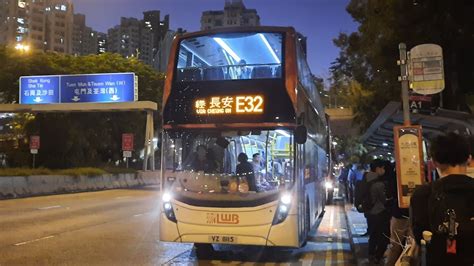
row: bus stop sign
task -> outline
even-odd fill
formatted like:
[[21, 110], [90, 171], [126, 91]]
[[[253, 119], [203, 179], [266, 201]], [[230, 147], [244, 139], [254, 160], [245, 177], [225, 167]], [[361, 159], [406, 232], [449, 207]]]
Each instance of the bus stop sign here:
[[440, 93], [445, 87], [444, 75], [443, 56], [441, 46], [434, 44], [423, 44], [414, 47], [410, 50], [410, 54], [408, 67], [410, 83], [410, 88], [414, 90], [416, 93], [426, 95]]

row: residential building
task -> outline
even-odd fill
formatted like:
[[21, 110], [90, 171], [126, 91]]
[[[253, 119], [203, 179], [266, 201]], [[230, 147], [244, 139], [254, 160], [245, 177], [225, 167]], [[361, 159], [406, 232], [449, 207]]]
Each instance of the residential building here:
[[72, 0], [0, 0], [0, 44], [8, 45], [12, 46], [23, 45], [36, 49], [68, 53], [72, 52], [73, 11]]
[[135, 18], [121, 18], [121, 23], [113, 28], [108, 30], [107, 43], [107, 52], [118, 53], [125, 57], [137, 56], [140, 60], [156, 69], [158, 68], [157, 58], [161, 42], [169, 30], [169, 15], [165, 16], [163, 22], [160, 18], [160, 10], [145, 11], [143, 20], [139, 20]]
[[72, 40], [73, 38], [73, 55], [80, 56], [92, 54], [98, 54], [98, 33], [91, 28], [86, 26], [86, 22], [85, 15], [81, 14], [74, 14], [74, 22]]
[[247, 9], [244, 4], [242, 0], [228, 0], [225, 2], [224, 11], [206, 11], [202, 13], [201, 22], [201, 30], [226, 27], [245, 26], [260, 26], [260, 18], [257, 13], [256, 9]]
[[97, 53], [100, 54], [107, 52], [107, 42], [108, 38], [106, 33], [97, 32], [97, 37], [98, 47], [97, 45], [98, 50]]

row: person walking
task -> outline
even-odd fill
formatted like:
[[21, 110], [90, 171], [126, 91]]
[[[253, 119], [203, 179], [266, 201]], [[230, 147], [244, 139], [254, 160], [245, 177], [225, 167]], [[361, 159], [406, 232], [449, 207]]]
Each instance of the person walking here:
[[474, 179], [466, 175], [467, 167], [471, 158], [469, 144], [466, 138], [454, 133], [436, 137], [431, 143], [430, 153], [435, 166], [441, 178], [429, 185], [424, 185], [415, 189], [410, 202], [410, 211], [414, 237], [419, 244], [425, 231], [432, 232], [432, 237], [426, 248], [426, 259], [427, 265], [443, 265], [470, 266], [474, 265], [474, 222]]

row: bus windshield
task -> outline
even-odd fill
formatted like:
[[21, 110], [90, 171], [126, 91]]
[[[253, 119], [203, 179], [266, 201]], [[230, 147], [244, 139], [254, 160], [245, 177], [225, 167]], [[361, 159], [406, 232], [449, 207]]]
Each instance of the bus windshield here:
[[270, 79], [281, 78], [282, 74], [282, 33], [274, 33], [254, 32], [252, 33], [225, 33], [196, 37], [185, 39], [180, 42], [177, 64], [176, 75], [176, 81], [180, 82], [187, 81], [230, 80], [257, 79]]
[[212, 201], [224, 201], [260, 199], [271, 194], [276, 194], [282, 189], [290, 187], [293, 183], [293, 157], [294, 145], [291, 131], [283, 130], [270, 130], [266, 131], [236, 132], [197, 132], [193, 131], [169, 132], [164, 131], [163, 142], [163, 162], [165, 187], [174, 194], [197, 200], [204, 199]]

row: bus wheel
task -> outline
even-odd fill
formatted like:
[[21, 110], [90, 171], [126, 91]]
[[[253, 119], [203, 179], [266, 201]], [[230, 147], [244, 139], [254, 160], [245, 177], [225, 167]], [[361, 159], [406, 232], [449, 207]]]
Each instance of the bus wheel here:
[[212, 245], [213, 244], [203, 243], [195, 243], [194, 246], [195, 251], [197, 259], [206, 259], [213, 255], [214, 249]]

